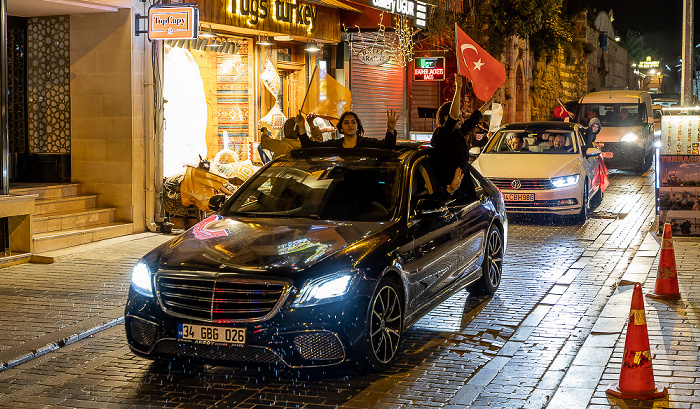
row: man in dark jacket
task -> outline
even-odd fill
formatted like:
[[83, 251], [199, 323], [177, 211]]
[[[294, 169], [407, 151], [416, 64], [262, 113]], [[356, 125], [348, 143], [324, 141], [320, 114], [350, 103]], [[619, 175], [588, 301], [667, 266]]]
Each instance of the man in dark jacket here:
[[490, 104], [491, 100], [475, 111], [458, 127], [456, 127], [459, 118], [462, 81], [462, 76], [457, 74], [455, 82], [455, 93], [452, 101], [444, 103], [438, 110], [438, 126], [435, 130], [431, 139], [431, 144], [435, 151], [431, 155], [431, 161], [440, 189], [451, 195], [457, 191], [461, 191], [461, 197], [469, 199], [475, 198], [475, 189], [470, 176], [463, 180], [463, 173], [469, 170], [469, 152], [470, 147], [465, 136], [478, 124], [486, 107]]

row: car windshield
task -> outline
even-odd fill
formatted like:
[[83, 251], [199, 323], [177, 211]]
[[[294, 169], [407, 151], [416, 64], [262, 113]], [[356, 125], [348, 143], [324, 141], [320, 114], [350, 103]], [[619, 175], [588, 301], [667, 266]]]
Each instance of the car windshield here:
[[336, 157], [331, 160], [284, 160], [273, 163], [237, 192], [221, 211], [223, 216], [280, 217], [309, 218], [328, 220], [353, 221], [388, 221], [393, 217], [398, 199], [398, 183], [400, 163], [374, 160], [366, 158], [352, 161]]
[[526, 154], [569, 154], [578, 152], [578, 146], [575, 139], [573, 130], [550, 130], [542, 129], [540, 130], [501, 130], [495, 134], [486, 149], [484, 153]]
[[645, 104], [629, 103], [625, 104], [584, 104], [579, 107], [577, 117], [577, 121], [587, 127], [590, 118], [597, 117], [601, 122], [602, 126], [616, 127], [639, 126], [643, 125], [647, 120], [645, 113]]

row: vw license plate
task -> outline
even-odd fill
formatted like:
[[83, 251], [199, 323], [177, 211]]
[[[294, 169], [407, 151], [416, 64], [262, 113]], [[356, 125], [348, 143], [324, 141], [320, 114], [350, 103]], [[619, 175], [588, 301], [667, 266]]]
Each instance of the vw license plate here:
[[241, 345], [245, 344], [245, 339], [246, 333], [244, 328], [219, 327], [213, 326], [206, 326], [178, 323], [178, 338], [187, 340], [202, 341], [209, 343], [220, 343], [237, 344]]
[[505, 201], [533, 201], [534, 199], [534, 194], [518, 194], [504, 193], [503, 196]]
[[613, 158], [613, 152], [601, 152], [601, 157], [606, 158]]

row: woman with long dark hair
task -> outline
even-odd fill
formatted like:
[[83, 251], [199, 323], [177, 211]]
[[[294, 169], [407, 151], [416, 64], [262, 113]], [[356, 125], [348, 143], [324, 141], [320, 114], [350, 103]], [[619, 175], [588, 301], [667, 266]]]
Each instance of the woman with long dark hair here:
[[[396, 136], [395, 126], [399, 116], [393, 109], [387, 112], [387, 130], [384, 139], [371, 138], [364, 136], [364, 129], [360, 120], [356, 113], [349, 111], [344, 112], [339, 118], [337, 126], [337, 132], [343, 136], [339, 138], [322, 142], [312, 140], [306, 135], [304, 123], [304, 118], [300, 113], [296, 117], [297, 129], [305, 133], [298, 135], [302, 148], [315, 147], [338, 147], [347, 148], [362, 147], [385, 148], [392, 149], [396, 144]], [[313, 122], [314, 115], [311, 114], [306, 117], [310, 124]], [[311, 125], [313, 133], [315, 125]]]

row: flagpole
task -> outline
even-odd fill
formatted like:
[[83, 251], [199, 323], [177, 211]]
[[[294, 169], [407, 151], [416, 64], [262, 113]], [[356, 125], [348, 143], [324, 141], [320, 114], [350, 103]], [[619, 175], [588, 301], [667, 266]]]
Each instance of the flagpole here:
[[300, 108], [299, 112], [301, 112], [301, 107], [302, 109], [304, 105], [307, 98], [311, 83], [312, 83], [317, 70], [318, 66], [315, 66], [312, 74], [310, 83], [307, 85], [307, 89], [305, 94], [304, 99]]

